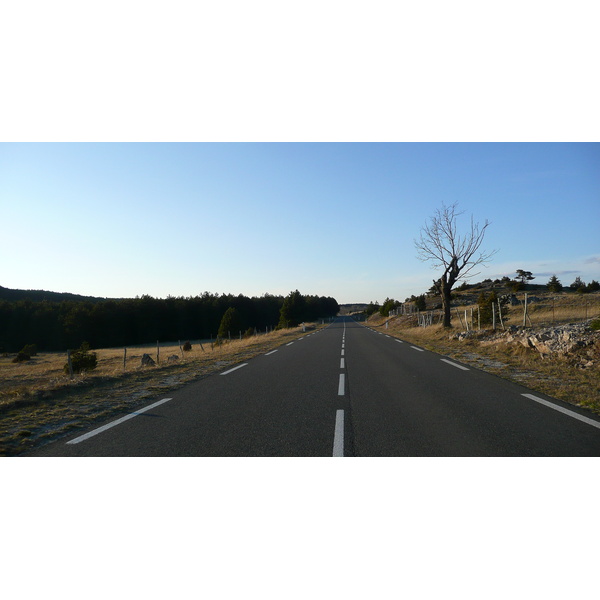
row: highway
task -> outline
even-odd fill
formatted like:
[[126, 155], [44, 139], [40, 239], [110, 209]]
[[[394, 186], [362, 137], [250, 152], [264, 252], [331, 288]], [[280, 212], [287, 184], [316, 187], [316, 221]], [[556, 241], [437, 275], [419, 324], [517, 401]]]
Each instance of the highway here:
[[134, 413], [117, 417], [86, 431], [80, 431], [31, 452], [27, 456], [324, 456], [337, 457], [370, 456], [600, 456], [600, 420], [589, 412], [567, 404], [366, 327], [348, 317], [340, 317], [327, 328], [301, 336], [286, 345], [156, 399]]

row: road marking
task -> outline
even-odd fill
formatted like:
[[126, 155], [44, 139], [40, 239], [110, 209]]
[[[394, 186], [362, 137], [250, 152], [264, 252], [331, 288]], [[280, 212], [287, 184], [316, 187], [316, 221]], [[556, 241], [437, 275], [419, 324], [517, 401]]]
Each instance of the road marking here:
[[333, 450], [333, 457], [344, 457], [344, 410], [336, 410], [336, 416], [334, 437]]
[[345, 351], [343, 348], [341, 351], [341, 356], [344, 356], [345, 352]]
[[418, 351], [423, 352], [424, 350], [415, 346], [409, 346], [413, 349]]
[[399, 343], [403, 343], [401, 340], [397, 339], [395, 341]]
[[466, 367], [462, 365], [458, 364], [446, 359], [442, 359], [440, 360], [459, 369], [467, 371], [469, 370], [471, 370]]
[[600, 422], [593, 420], [572, 411], [540, 398], [534, 395], [530, 394], [521, 394], [528, 398], [546, 406], [592, 426], [600, 429]]
[[345, 383], [345, 376], [344, 374], [340, 374], [339, 378], [338, 395], [343, 396], [345, 392], [344, 393]]
[[272, 351], [271, 351], [265, 354], [267, 356], [273, 354], [278, 351], [277, 349]]
[[243, 367], [247, 366], [248, 363], [243, 363], [233, 368], [221, 373], [220, 375], [226, 375]]
[[392, 336], [390, 336], [386, 334], [385, 337], [389, 338]]
[[343, 342], [342, 344], [342, 349], [346, 348], [345, 347], [345, 345]]
[[81, 442], [107, 430], [139, 415], [173, 399], [171, 398], [166, 398], [161, 400], [136, 411], [114, 421], [110, 423], [78, 437], [66, 443], [67, 444], [76, 444]]
[[291, 342], [287, 344], [285, 345], [288, 346], [289, 346], [293, 344], [295, 342]]
[[345, 367], [345, 360], [346, 359], [342, 358], [339, 360], [341, 361], [340, 364], [340, 369], [344, 369]]

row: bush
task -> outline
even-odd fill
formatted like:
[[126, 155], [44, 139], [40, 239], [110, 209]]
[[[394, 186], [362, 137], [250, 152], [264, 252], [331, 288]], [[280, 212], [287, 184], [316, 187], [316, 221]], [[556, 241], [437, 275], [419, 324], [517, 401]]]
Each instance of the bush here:
[[[81, 372], [93, 370], [97, 367], [97, 356], [95, 352], [90, 352], [90, 346], [88, 342], [83, 342], [80, 348], [71, 352], [71, 361], [73, 372], [81, 373]], [[68, 362], [64, 366], [64, 372], [68, 374], [69, 372], [69, 366]]]
[[31, 356], [23, 351], [19, 351], [17, 355], [12, 361], [14, 363], [18, 363], [27, 361], [31, 359]]
[[182, 348], [184, 352], [188, 352], [192, 350], [192, 346], [190, 341], [186, 341], [183, 346]]
[[590, 324], [590, 328], [597, 331], [600, 330], [600, 318], [595, 318], [597, 319], [592, 320]]
[[249, 339], [247, 338], [251, 338], [255, 334], [255, 330], [251, 327], [247, 329], [244, 334], [244, 338]]

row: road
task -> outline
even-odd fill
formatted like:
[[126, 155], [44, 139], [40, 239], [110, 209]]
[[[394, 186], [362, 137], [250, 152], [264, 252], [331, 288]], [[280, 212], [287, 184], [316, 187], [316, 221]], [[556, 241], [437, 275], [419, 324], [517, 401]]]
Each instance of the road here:
[[600, 419], [585, 411], [528, 389], [373, 330], [346, 317], [340, 317], [327, 328], [303, 336], [268, 353], [156, 399], [143, 409], [56, 441], [28, 454], [32, 456], [500, 456], [600, 456]]

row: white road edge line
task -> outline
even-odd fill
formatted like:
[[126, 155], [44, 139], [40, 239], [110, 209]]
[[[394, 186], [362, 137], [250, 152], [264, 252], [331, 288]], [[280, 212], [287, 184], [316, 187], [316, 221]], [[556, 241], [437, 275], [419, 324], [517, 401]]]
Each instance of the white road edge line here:
[[65, 443], [68, 444], [76, 444], [81, 442], [107, 430], [139, 415], [173, 399], [171, 398], [165, 398], [161, 400], [136, 411], [114, 421], [71, 440]]
[[423, 352], [424, 350], [415, 346], [409, 346], [413, 349], [418, 351]]
[[344, 374], [340, 374], [339, 378], [338, 395], [343, 396], [345, 393], [345, 376]]
[[264, 355], [267, 356], [273, 354], [279, 350], [276, 349], [274, 350], [269, 352]]
[[335, 430], [334, 434], [333, 453], [333, 457], [344, 457], [344, 410], [339, 409], [336, 412]]
[[596, 428], [600, 429], [600, 423], [594, 420], [588, 418], [579, 414], [538, 397], [532, 394], [523, 394], [521, 395], [537, 402], [573, 418], [579, 420]]
[[442, 359], [440, 360], [446, 363], [459, 369], [467, 371], [470, 370], [470, 369], [464, 366], [451, 361], [447, 359]]
[[235, 367], [224, 372], [220, 373], [220, 375], [226, 375], [231, 373], [243, 367], [247, 366], [248, 363], [243, 363]]

